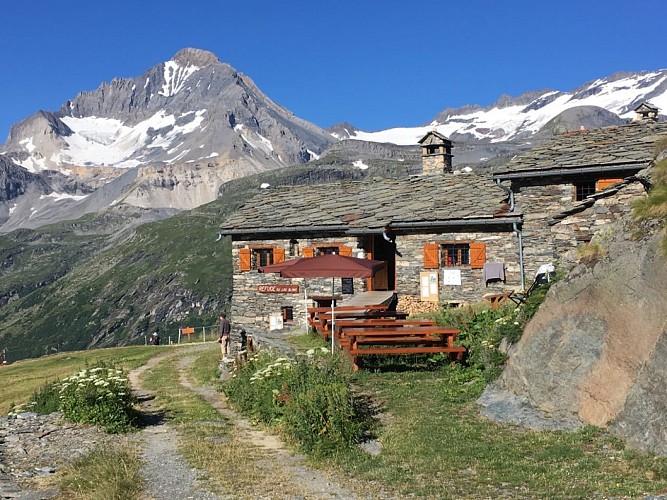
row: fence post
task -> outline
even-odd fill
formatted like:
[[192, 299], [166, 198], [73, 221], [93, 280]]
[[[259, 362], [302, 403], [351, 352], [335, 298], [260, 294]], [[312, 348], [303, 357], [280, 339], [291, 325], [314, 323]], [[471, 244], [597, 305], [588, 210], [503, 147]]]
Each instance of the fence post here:
[[203, 342], [205, 343], [206, 341], [205, 327], [202, 327]]
[[181, 342], [181, 328], [179, 328], [178, 331], [178, 339], [177, 343], [180, 344]]

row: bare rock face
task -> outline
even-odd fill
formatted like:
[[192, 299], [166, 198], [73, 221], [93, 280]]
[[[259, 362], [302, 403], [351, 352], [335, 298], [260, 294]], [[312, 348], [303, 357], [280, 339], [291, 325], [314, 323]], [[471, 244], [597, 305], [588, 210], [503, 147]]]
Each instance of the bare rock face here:
[[500, 379], [486, 390], [480, 401], [485, 415], [498, 420], [513, 422], [535, 428], [570, 428], [586, 424], [608, 428], [636, 448], [661, 454], [667, 454], [667, 383], [667, 318], [667, 263], [659, 248], [662, 230], [642, 241], [630, 241], [627, 231], [618, 225], [606, 248], [606, 255], [591, 269], [581, 266], [575, 269], [565, 281], [553, 287], [547, 299], [526, 329], [520, 342], [511, 349], [509, 362]]

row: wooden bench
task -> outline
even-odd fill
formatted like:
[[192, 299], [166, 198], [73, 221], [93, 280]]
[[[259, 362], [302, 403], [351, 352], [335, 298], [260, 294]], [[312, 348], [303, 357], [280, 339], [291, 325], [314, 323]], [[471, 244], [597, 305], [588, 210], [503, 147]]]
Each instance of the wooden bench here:
[[[343, 312], [339, 315], [338, 311], [335, 312], [335, 317], [336, 323], [343, 320], [359, 320], [382, 319], [406, 319], [409, 315], [409, 313], [397, 311], [379, 310]], [[331, 322], [331, 312], [327, 313], [322, 313], [317, 317], [321, 327], [319, 331], [324, 337], [328, 337], [329, 325]]]
[[366, 326], [362, 327], [348, 326], [343, 326], [337, 336], [338, 344], [353, 363], [355, 372], [358, 368], [357, 357], [361, 355], [390, 355], [413, 354], [446, 353], [455, 356], [456, 360], [461, 360], [466, 351], [466, 347], [454, 346], [454, 341], [460, 330], [454, 328], [434, 326], [402, 325], [397, 326]]
[[342, 329], [374, 327], [380, 328], [387, 327], [412, 326], [435, 326], [435, 321], [426, 319], [417, 320], [399, 319], [387, 318], [370, 318], [348, 319], [341, 319], [336, 321], [336, 328], [338, 333]]
[[[307, 309], [309, 326], [320, 333], [328, 329], [328, 324], [331, 320], [331, 308], [321, 307], [315, 307]], [[382, 312], [388, 309], [388, 305], [374, 305], [352, 306], [343, 306], [335, 307], [334, 313], [337, 318], [352, 314], [354, 318], [358, 314], [363, 315], [367, 314], [371, 311], [376, 312]]]

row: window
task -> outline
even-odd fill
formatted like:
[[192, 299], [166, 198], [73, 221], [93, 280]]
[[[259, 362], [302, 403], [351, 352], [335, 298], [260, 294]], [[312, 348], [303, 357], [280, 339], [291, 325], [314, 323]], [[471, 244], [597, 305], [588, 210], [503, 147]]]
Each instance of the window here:
[[430, 145], [428, 146], [427, 147], [427, 154], [436, 154], [440, 153], [440, 146], [438, 145]]
[[251, 249], [251, 269], [258, 269], [259, 267], [273, 264], [273, 248], [267, 249]]
[[440, 260], [442, 267], [452, 267], [470, 265], [470, 245], [466, 243], [464, 244], [442, 244], [440, 247], [441, 253]]
[[325, 243], [317, 244], [302, 249], [302, 256], [307, 258], [328, 254], [338, 254], [342, 256], [352, 256], [353, 248], [342, 243], [334, 243], [329, 242]]
[[429, 269], [436, 269], [442, 267], [469, 267], [473, 269], [481, 269], [486, 261], [486, 247], [485, 243], [477, 242], [465, 242], [457, 241], [455, 242], [433, 242], [424, 244], [424, 268]]
[[335, 254], [339, 254], [339, 247], [337, 246], [332, 246], [330, 247], [324, 246], [320, 247], [316, 247], [316, 255]]
[[240, 271], [247, 271], [256, 270], [260, 267], [286, 261], [285, 260], [285, 249], [280, 247], [276, 247], [265, 245], [249, 247], [239, 249], [239, 265]]
[[282, 314], [282, 318], [284, 323], [293, 322], [293, 306], [282, 306], [281, 309]]
[[299, 242], [295, 239], [291, 239], [289, 242], [289, 255], [290, 257], [294, 257], [299, 255]]
[[575, 201], [583, 201], [586, 197], [595, 193], [596, 191], [596, 181], [579, 181], [574, 184], [575, 188]]

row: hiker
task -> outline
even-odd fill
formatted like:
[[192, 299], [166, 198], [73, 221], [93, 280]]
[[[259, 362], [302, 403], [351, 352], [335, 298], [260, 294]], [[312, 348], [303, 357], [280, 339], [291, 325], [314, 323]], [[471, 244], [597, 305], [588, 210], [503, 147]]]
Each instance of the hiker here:
[[221, 313], [220, 318], [220, 324], [218, 341], [221, 345], [221, 351], [223, 359], [227, 359], [230, 349], [230, 340], [231, 326], [229, 321], [226, 317], [226, 313]]
[[154, 332], [151, 338], [151, 344], [159, 347], [161, 339], [157, 331], [155, 332]]

